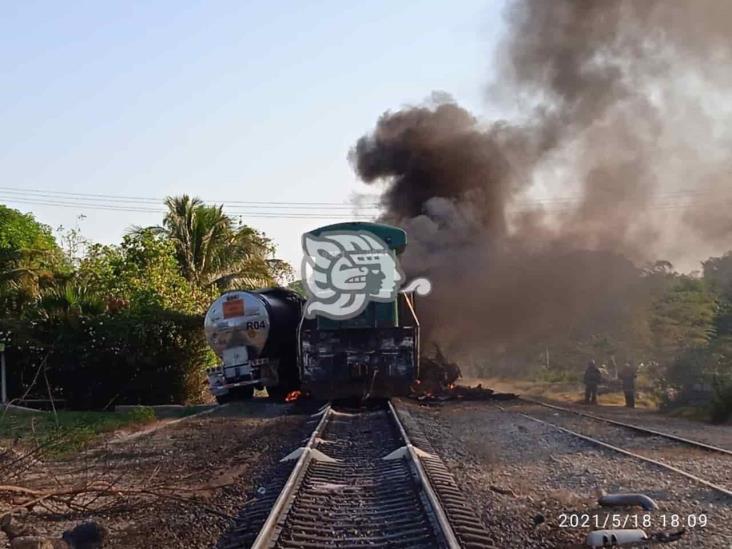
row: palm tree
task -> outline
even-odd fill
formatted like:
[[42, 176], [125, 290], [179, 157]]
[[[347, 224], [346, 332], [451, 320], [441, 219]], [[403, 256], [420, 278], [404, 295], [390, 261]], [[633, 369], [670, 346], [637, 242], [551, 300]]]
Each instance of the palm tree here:
[[104, 312], [106, 307], [103, 299], [89, 287], [70, 281], [54, 285], [44, 291], [39, 301], [40, 308], [48, 315], [73, 319], [83, 315], [96, 315]]
[[10, 309], [19, 309], [25, 304], [36, 300], [44, 287], [53, 281], [57, 274], [50, 266], [50, 262], [54, 259], [53, 253], [47, 250], [16, 249], [0, 248], [0, 300], [4, 315]]
[[259, 232], [245, 225], [235, 225], [232, 219], [223, 212], [223, 206], [209, 206], [199, 199], [184, 195], [166, 198], [165, 204], [168, 210], [161, 226], [138, 230], [151, 230], [168, 238], [173, 242], [182, 274], [190, 282], [201, 288], [215, 286], [222, 290], [234, 287], [252, 287], [273, 285], [275, 280], [267, 258], [273, 251], [272, 243]]

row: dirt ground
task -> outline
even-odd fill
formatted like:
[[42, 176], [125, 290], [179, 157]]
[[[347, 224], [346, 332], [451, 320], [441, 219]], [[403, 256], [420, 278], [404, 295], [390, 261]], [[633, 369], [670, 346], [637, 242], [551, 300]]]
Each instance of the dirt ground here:
[[[402, 401], [448, 466], [494, 538], [495, 547], [549, 548], [577, 546], [595, 522], [614, 512], [632, 527], [636, 521], [651, 520], [646, 532], [670, 531], [675, 517], [687, 523], [704, 519], [707, 525], [689, 528], [682, 541], [668, 547], [728, 549], [732, 546], [732, 501], [678, 475], [595, 446], [522, 417], [519, 412], [528, 410], [525, 405], [490, 402], [448, 402], [427, 407], [408, 400]], [[39, 505], [20, 519], [20, 523], [55, 539], [65, 530], [87, 520], [99, 521], [110, 531], [106, 547], [135, 549], [214, 546], [232, 526], [232, 519], [249, 503], [260, 501], [279, 459], [291, 451], [310, 433], [309, 414], [287, 414], [292, 407], [256, 399], [249, 403], [232, 404], [207, 415], [187, 419], [146, 434], [120, 433], [89, 451], [66, 458], [37, 464], [29, 486], [43, 490], [102, 479], [125, 493], [81, 501], [93, 509], [75, 512]], [[648, 411], [601, 406], [591, 412], [640, 423], [723, 446], [732, 441], [730, 426], [710, 429], [701, 424]], [[597, 488], [613, 492], [641, 491], [656, 499], [661, 509], [649, 514], [638, 508], [603, 509], [597, 506]], [[624, 444], [617, 427], [594, 427], [593, 435], [613, 436], [612, 442]], [[707, 462], [694, 464], [699, 474], [709, 467], [724, 468], [717, 456]], [[542, 408], [546, 420], [559, 422], [552, 412]], [[0, 500], [0, 513], [13, 502]], [[580, 421], [571, 417], [564, 420], [581, 427]], [[493, 386], [500, 390], [511, 390], [504, 386]], [[136, 490], [154, 492], [130, 494]], [[5, 539], [0, 533], [0, 548]]]
[[[65, 459], [37, 464], [29, 487], [44, 489], [103, 481], [111, 483], [122, 495], [106, 495], [94, 501], [81, 500], [92, 509], [73, 512], [56, 508], [45, 509], [41, 504], [19, 519], [20, 524], [52, 538], [58, 538], [64, 530], [87, 520], [98, 521], [109, 530], [109, 538], [104, 547], [139, 549], [184, 547], [188, 548], [211, 547], [227, 528], [244, 503], [254, 497], [265, 472], [296, 446], [305, 434], [307, 415], [285, 415], [290, 406], [257, 400], [247, 403], [230, 404], [210, 414], [187, 419], [142, 436], [127, 437], [120, 441], [113, 438], [98, 447]], [[12, 503], [0, 501], [0, 511]], [[4, 536], [0, 533], [0, 547], [6, 546]]]
[[[439, 406], [420, 406], [412, 402], [405, 402], [434, 447], [451, 470], [491, 532], [497, 547], [572, 547], [580, 545], [589, 531], [602, 528], [605, 518], [615, 513], [626, 528], [646, 525], [645, 532], [670, 531], [676, 520], [689, 527], [682, 540], [667, 547], [730, 549], [732, 543], [732, 500], [668, 471], [601, 448], [523, 417], [509, 405], [487, 402], [447, 402]], [[640, 508], [600, 508], [597, 503], [597, 489], [613, 492], [643, 492], [657, 501], [659, 510], [647, 514]], [[698, 526], [703, 519], [706, 527]]]

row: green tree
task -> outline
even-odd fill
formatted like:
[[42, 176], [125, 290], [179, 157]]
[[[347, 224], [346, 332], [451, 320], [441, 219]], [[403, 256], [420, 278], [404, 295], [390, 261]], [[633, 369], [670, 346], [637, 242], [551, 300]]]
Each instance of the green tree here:
[[715, 296], [709, 290], [704, 280], [688, 276], [679, 276], [671, 287], [654, 305], [651, 323], [657, 350], [662, 358], [668, 360], [688, 350], [697, 350], [707, 348], [715, 335], [714, 323], [716, 310]]
[[269, 259], [274, 252], [274, 246], [271, 241], [258, 231], [244, 224], [237, 224], [223, 212], [223, 206], [207, 206], [200, 199], [183, 196], [166, 198], [167, 213], [161, 226], [149, 228], [158, 234], [164, 235], [173, 243], [182, 274], [192, 284], [200, 288], [214, 287], [222, 291], [234, 287], [258, 287], [275, 285], [278, 277], [286, 276], [288, 271], [280, 261]]
[[704, 279], [717, 295], [718, 303], [718, 307], [715, 324], [717, 333], [720, 338], [728, 339], [732, 339], [732, 252], [729, 252], [723, 256], [709, 259], [703, 263], [703, 273]]
[[37, 299], [44, 287], [52, 285], [56, 279], [70, 275], [69, 265], [65, 262], [62, 251], [58, 246], [49, 227], [40, 223], [30, 214], [24, 214], [16, 210], [0, 205], [0, 306], [2, 314], [19, 314], [23, 307]]
[[93, 289], [106, 300], [111, 309], [128, 308], [137, 310], [152, 309], [165, 309], [188, 313], [199, 313], [205, 308], [213, 297], [211, 293], [197, 288], [182, 276], [176, 257], [176, 252], [173, 242], [151, 230], [141, 230], [125, 236], [120, 246], [91, 245], [86, 257], [81, 261], [77, 276], [78, 285]]
[[58, 247], [49, 227], [40, 223], [30, 214], [25, 214], [0, 204], [0, 249], [14, 249], [48, 251], [56, 251]]
[[[722, 256], [709, 259], [703, 263], [703, 276], [708, 285], [716, 293], [717, 305], [715, 320], [715, 328], [716, 336], [711, 346], [712, 360], [714, 367], [714, 373], [721, 383], [730, 388], [724, 389], [732, 395], [732, 251]], [[732, 411], [732, 401], [728, 405]]]

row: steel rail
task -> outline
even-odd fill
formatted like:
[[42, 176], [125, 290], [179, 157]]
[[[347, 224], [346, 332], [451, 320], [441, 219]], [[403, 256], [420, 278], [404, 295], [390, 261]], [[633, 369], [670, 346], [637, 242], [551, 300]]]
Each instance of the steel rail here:
[[[265, 549], [273, 546], [280, 535], [278, 530], [286, 521], [299, 492], [313, 457], [313, 450], [320, 439], [333, 412], [329, 404], [316, 427], [303, 448], [296, 464], [289, 476], [251, 547], [253, 549]], [[424, 496], [423, 504], [428, 514], [432, 514], [431, 523], [436, 535], [441, 538], [448, 549], [459, 549], [461, 545], [449, 521], [448, 516], [439, 499], [419, 456], [419, 451], [412, 443], [394, 405], [389, 400], [387, 414], [397, 428], [397, 432], [403, 444], [404, 454], [400, 459], [404, 459], [413, 474], [413, 481]]]
[[591, 443], [627, 456], [632, 457], [647, 462], [674, 472], [692, 480], [727, 496], [732, 498], [732, 491], [671, 465], [613, 445], [591, 437], [576, 432], [566, 428], [524, 413], [518, 414], [528, 419], [571, 435]]
[[413, 466], [416, 472], [421, 486], [429, 503], [431, 510], [434, 514], [442, 535], [450, 549], [459, 549], [461, 546], [457, 539], [452, 527], [424, 468], [417, 453], [415, 448], [412, 444], [396, 410], [391, 401], [388, 404], [389, 410], [397, 426]]
[[313, 446], [323, 431], [332, 411], [331, 405], [327, 404], [317, 425], [307, 442], [298, 460], [285, 485], [280, 493], [258, 535], [250, 549], [264, 549], [270, 547], [275, 529], [288, 510], [289, 504], [296, 494], [301, 480], [312, 457]]
[[636, 425], [585, 412], [548, 403], [528, 397], [521, 396], [520, 399], [530, 403], [574, 414], [610, 424], [653, 435], [707, 450], [726, 454], [732, 456], [732, 450], [715, 446], [702, 442], [649, 428], [643, 427]]

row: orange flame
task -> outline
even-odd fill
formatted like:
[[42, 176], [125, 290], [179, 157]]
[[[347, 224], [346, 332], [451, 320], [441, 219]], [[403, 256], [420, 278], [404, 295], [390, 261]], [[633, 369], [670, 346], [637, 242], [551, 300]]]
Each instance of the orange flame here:
[[286, 399], [285, 397], [285, 402], [293, 402], [297, 400], [301, 397], [303, 393], [301, 391], [297, 390], [293, 390], [287, 394]]

